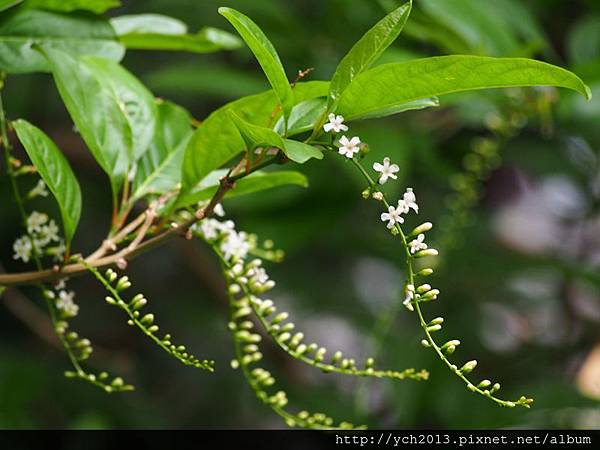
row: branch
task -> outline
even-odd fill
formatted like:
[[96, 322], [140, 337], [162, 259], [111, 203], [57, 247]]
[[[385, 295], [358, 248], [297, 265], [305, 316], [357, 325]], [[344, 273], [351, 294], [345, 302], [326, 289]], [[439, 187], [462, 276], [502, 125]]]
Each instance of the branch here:
[[[169, 229], [143, 242], [128, 246], [122, 250], [111, 255], [102, 257], [96, 255], [103, 254], [100, 250], [91, 255], [93, 259], [87, 257], [86, 262], [96, 268], [102, 268], [119, 264], [125, 261], [129, 261], [150, 250], [167, 242], [177, 236], [185, 236], [189, 228], [195, 223], [212, 215], [216, 205], [221, 202], [226, 193], [235, 187], [235, 180], [248, 175], [244, 173], [234, 177], [226, 177], [222, 178], [218, 189], [207, 206], [198, 210], [192, 218], [180, 224], [174, 225]], [[0, 286], [16, 286], [42, 282], [55, 281], [67, 277], [72, 277], [84, 274], [88, 271], [85, 265], [78, 263], [66, 265], [60, 268], [10, 274], [0, 274]], [[142, 222], [146, 215], [144, 212], [134, 223]], [[255, 167], [250, 173], [259, 167]], [[270, 159], [269, 164], [274, 161]]]

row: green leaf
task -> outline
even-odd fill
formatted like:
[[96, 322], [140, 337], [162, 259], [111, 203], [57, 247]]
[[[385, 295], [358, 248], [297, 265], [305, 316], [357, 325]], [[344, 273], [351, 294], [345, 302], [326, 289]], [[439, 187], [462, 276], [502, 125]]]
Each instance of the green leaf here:
[[0, 0], [0, 12], [10, 8], [17, 5], [23, 1], [24, 0]]
[[[278, 105], [278, 98], [271, 90], [263, 93], [242, 98], [226, 105], [212, 113], [198, 128], [194, 133], [186, 149], [184, 158], [181, 197], [189, 192], [212, 171], [220, 167], [245, 149], [245, 143], [229, 115], [229, 111], [232, 111], [247, 122], [257, 125], [269, 127], [277, 117], [272, 117]], [[294, 93], [297, 102], [327, 96], [329, 82], [313, 82], [299, 83], [295, 86]]]
[[380, 118], [412, 110], [419, 110], [431, 107], [439, 107], [439, 99], [436, 97], [431, 97], [412, 101], [405, 103], [393, 104], [380, 109], [365, 113], [358, 112], [357, 115], [348, 116], [346, 120], [356, 120], [363, 119]]
[[293, 161], [302, 164], [309, 160], [313, 158], [318, 159], [323, 159], [323, 153], [318, 149], [310, 145], [301, 142], [288, 139], [284, 139], [285, 146], [283, 150], [288, 158]]
[[286, 155], [291, 160], [298, 163], [303, 163], [312, 158], [322, 159], [323, 155], [321, 151], [309, 145], [299, 142], [287, 139], [283, 139], [279, 134], [272, 129], [251, 124], [245, 121], [235, 114], [234, 112], [230, 111], [230, 117], [238, 129], [242, 137], [246, 144], [246, 148], [251, 151], [258, 147], [271, 147], [281, 149]]
[[[224, 197], [228, 198], [245, 195], [269, 189], [286, 185], [295, 185], [303, 187], [308, 187], [308, 181], [306, 176], [299, 172], [295, 171], [281, 171], [271, 172], [257, 171], [237, 181], [234, 189], [230, 190]], [[185, 207], [210, 199], [214, 195], [218, 188], [220, 178], [227, 174], [227, 170], [218, 170], [213, 172], [202, 181], [195, 190], [185, 196], [181, 201], [180, 206]]]
[[53, 75], [60, 94], [79, 132], [97, 161], [111, 179], [114, 194], [117, 191], [134, 162], [146, 152], [154, 134], [156, 115], [156, 107], [153, 97], [137, 79], [116, 63], [102, 58], [87, 56], [77, 58], [60, 51], [44, 47], [43, 51], [52, 65]]
[[111, 22], [120, 40], [129, 49], [145, 49], [175, 51], [186, 51], [200, 53], [206, 53], [239, 48], [242, 42], [235, 36], [225, 31], [209, 27], [205, 27], [195, 34], [188, 34], [188, 29], [186, 24], [176, 19], [167, 16], [155, 14], [142, 14], [138, 15], [126, 15], [113, 18]]
[[344, 91], [351, 83], [353, 79], [368, 69], [396, 39], [402, 30], [410, 14], [412, 7], [412, 0], [411, 0], [390, 13], [380, 21], [372, 28], [359, 40], [342, 60], [338, 66], [331, 81], [330, 89], [328, 111], [333, 110], [335, 105]]
[[[311, 130], [316, 122], [322, 117], [326, 110], [327, 100], [323, 98], [317, 98], [304, 101], [296, 105], [291, 112], [288, 121], [288, 125], [287, 136], [292, 136]], [[278, 133], [283, 134], [285, 133], [285, 124], [282, 116], [276, 124], [275, 129]]]
[[135, 177], [133, 191], [133, 201], [150, 194], [162, 194], [173, 190], [180, 182], [182, 172], [181, 168], [185, 149], [193, 131], [191, 124], [193, 119], [186, 110], [171, 102], [163, 101], [158, 105], [158, 117], [155, 135], [147, 153], [139, 160]]
[[287, 118], [294, 104], [294, 96], [288, 79], [279, 57], [273, 45], [258, 26], [249, 18], [241, 13], [231, 8], [221, 7], [218, 11], [222, 15], [231, 23], [241, 36], [253, 53], [262, 68], [274, 91], [279, 99], [283, 112], [284, 117]]
[[24, 73], [40, 71], [51, 71], [47, 59], [32, 47], [34, 43], [50, 48], [63, 51], [73, 56], [86, 54], [101, 56], [117, 61], [121, 60], [125, 51], [123, 46], [118, 42], [116, 34], [108, 21], [103, 18], [84, 13], [62, 14], [25, 8], [21, 8], [2, 15], [0, 19], [0, 70], [10, 73]]
[[67, 248], [68, 248], [77, 227], [80, 218], [82, 203], [80, 186], [68, 162], [63, 154], [49, 137], [43, 131], [26, 121], [21, 119], [12, 123], [18, 137], [39, 174], [56, 199], [62, 216]]
[[132, 162], [137, 161], [147, 150], [153, 138], [157, 114], [156, 102], [152, 93], [134, 76], [122, 66], [110, 60], [91, 56], [82, 58], [82, 64], [91, 68], [100, 84], [112, 101], [111, 108], [117, 108], [125, 119], [131, 132], [131, 142], [128, 151]]
[[266, 127], [255, 125], [240, 118], [234, 111], [229, 111], [230, 118], [237, 128], [246, 145], [246, 149], [251, 151], [260, 146], [272, 147], [280, 149], [284, 149], [284, 143], [282, 138], [278, 133], [271, 129]]
[[120, 6], [120, 2], [117, 0], [26, 0], [26, 6], [34, 8], [63, 12], [70, 12], [78, 10], [83, 10], [93, 12], [97, 14], [101, 14], [110, 9]]
[[500, 58], [469, 56], [443, 56], [378, 66], [358, 76], [342, 96], [337, 111], [347, 117], [365, 116], [394, 105], [455, 92], [492, 88], [531, 86], [554, 86], [568, 88], [579, 92], [588, 99], [592, 96], [588, 87], [576, 75], [562, 68], [538, 61], [521, 58]]

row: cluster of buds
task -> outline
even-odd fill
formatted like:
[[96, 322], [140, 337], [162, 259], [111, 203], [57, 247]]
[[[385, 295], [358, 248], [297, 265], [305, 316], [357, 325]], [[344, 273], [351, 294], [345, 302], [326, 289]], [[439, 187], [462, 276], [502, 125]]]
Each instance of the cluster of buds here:
[[125, 311], [129, 318], [127, 323], [131, 326], [135, 326], [141, 330], [168, 353], [186, 365], [211, 371], [214, 371], [214, 361], [208, 360], [200, 360], [196, 357], [188, 352], [185, 346], [173, 343], [172, 336], [168, 333], [161, 337], [157, 336], [160, 329], [155, 322], [155, 316], [151, 313], [142, 314], [142, 310], [146, 306], [148, 302], [145, 296], [140, 293], [135, 295], [128, 301], [124, 300], [122, 292], [130, 288], [132, 284], [128, 276], [120, 276], [112, 269], [108, 269], [103, 276], [94, 268], [88, 267], [104, 285], [107, 289], [110, 295], [105, 297], [105, 301], [111, 305], [116, 306]]
[[124, 381], [121, 377], [115, 377], [109, 381], [110, 375], [104, 371], [97, 375], [93, 374], [89, 374], [81, 370], [77, 371], [66, 371], [64, 375], [68, 378], [76, 378], [84, 380], [98, 386], [107, 393], [133, 391], [135, 389], [133, 385], [127, 384]]

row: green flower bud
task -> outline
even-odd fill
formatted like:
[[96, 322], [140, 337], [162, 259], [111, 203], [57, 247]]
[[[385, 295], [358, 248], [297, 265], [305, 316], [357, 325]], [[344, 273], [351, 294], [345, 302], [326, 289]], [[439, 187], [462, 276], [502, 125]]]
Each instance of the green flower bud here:
[[465, 364], [463, 366], [460, 370], [463, 374], [469, 373], [473, 371], [477, 365], [477, 361], [476, 360], [472, 360], [470, 361], [469, 361]]

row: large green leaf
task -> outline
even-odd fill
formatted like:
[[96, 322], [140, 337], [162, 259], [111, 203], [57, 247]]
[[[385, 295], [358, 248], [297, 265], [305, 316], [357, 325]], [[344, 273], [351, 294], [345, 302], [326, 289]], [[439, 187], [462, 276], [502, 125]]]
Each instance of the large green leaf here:
[[126, 15], [113, 18], [111, 22], [120, 40], [129, 49], [141, 49], [187, 51], [199, 53], [213, 52], [225, 49], [234, 49], [241, 47], [241, 41], [235, 36], [225, 31], [209, 27], [204, 28], [195, 34], [189, 34], [186, 24], [176, 19], [167, 16], [155, 14], [142, 14], [138, 15]]
[[148, 194], [161, 194], [173, 190], [180, 182], [182, 172], [181, 168], [185, 149], [193, 131], [191, 124], [193, 120], [186, 110], [170, 102], [164, 101], [158, 105], [158, 120], [154, 138], [147, 153], [139, 160], [134, 181], [133, 196], [134, 200], [141, 198]]
[[236, 10], [229, 8], [221, 7], [218, 12], [225, 17], [234, 27], [238, 32], [254, 54], [264, 72], [279, 100], [282, 107], [284, 117], [288, 117], [291, 110], [294, 104], [294, 96], [288, 79], [279, 57], [273, 45], [258, 26], [249, 18]]
[[61, 50], [73, 56], [80, 55], [93, 55], [102, 56], [118, 62], [123, 56], [125, 51], [109, 22], [103, 18], [84, 13], [62, 14], [52, 12], [22, 8], [13, 11], [9, 11], [0, 17], [0, 69], [9, 73], [25, 73], [39, 71], [49, 71], [50, 67], [47, 60], [37, 51], [33, 48], [34, 44], [42, 45], [46, 48]]
[[43, 51], [51, 62], [54, 78], [60, 94], [78, 130], [95, 158], [110, 178], [114, 193], [119, 188], [133, 163], [147, 150], [154, 133], [156, 109], [153, 97], [135, 78], [119, 65], [109, 60], [96, 57], [85, 57], [75, 58], [64, 52], [45, 47]]
[[[286, 185], [295, 185], [303, 187], [308, 187], [308, 181], [306, 176], [299, 172], [295, 171], [279, 171], [271, 172], [257, 171], [237, 181], [234, 189], [228, 191], [225, 197], [229, 198], [253, 193], [269, 189]], [[180, 204], [181, 207], [189, 206], [209, 199], [214, 195], [218, 188], [220, 178], [227, 174], [227, 170], [218, 170], [211, 173], [199, 184], [195, 190], [191, 192], [181, 199]]]
[[25, 120], [18, 120], [12, 123], [18, 137], [38, 172], [56, 199], [61, 213], [67, 246], [68, 248], [80, 219], [82, 203], [80, 186], [67, 160], [51, 139], [41, 130]]
[[332, 110], [343, 92], [351, 83], [353, 79], [371, 67], [371, 66], [394, 41], [398, 36], [402, 30], [410, 14], [412, 7], [412, 0], [410, 0], [390, 13], [380, 21], [372, 28], [359, 40], [342, 60], [338, 66], [331, 81], [329, 97], [329, 110]]
[[102, 87], [113, 100], [113, 108], [118, 108], [126, 120], [131, 133], [131, 143], [128, 151], [132, 162], [137, 161], [147, 150], [153, 138], [157, 114], [157, 109], [153, 94], [134, 76], [122, 66], [108, 59], [90, 56], [82, 58], [82, 63], [91, 68]]
[[[182, 196], [190, 191], [212, 171], [220, 167], [245, 149], [245, 143], [228, 113], [232, 111], [247, 122], [257, 125], [268, 127], [272, 126], [274, 118], [273, 114], [278, 104], [278, 97], [271, 91], [242, 98], [226, 105], [212, 113], [207, 119], [202, 122], [192, 137], [186, 149], [184, 158], [182, 182]], [[328, 90], [329, 82], [314, 82], [298, 83], [295, 87], [294, 92], [296, 101], [301, 102], [313, 98], [326, 97]]]
[[544, 85], [568, 88], [579, 92], [587, 98], [591, 96], [589, 89], [576, 75], [562, 68], [538, 61], [521, 58], [500, 58], [469, 56], [443, 56], [378, 66], [358, 76], [341, 97], [338, 109], [339, 113], [349, 117], [368, 114], [394, 105], [455, 92], [492, 88]]
[[63, 12], [70, 12], [78, 10], [90, 11], [97, 14], [101, 14], [110, 9], [120, 6], [119, 0], [26, 0], [26, 5], [33, 8], [44, 9]]

